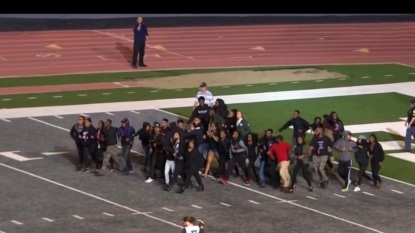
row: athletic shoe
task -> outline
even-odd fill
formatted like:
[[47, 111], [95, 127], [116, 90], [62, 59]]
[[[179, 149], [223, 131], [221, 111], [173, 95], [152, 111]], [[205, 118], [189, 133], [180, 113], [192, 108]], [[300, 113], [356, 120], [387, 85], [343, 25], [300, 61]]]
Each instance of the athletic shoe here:
[[228, 180], [224, 179], [220, 179], [220, 182], [225, 185], [227, 184]]
[[153, 181], [153, 179], [152, 178], [148, 178], [145, 182], [146, 183], [152, 183]]
[[249, 186], [251, 184], [251, 180], [249, 179], [245, 181], [244, 184], [245, 186]]
[[361, 191], [360, 187], [358, 185], [356, 188], [355, 186], [354, 192], [358, 192]]
[[131, 174], [134, 173], [134, 170], [132, 170], [128, 172]]
[[348, 187], [344, 188], [340, 191], [344, 192], [348, 192], [350, 190], [347, 188]]
[[312, 192], [313, 190], [313, 186], [310, 186], [308, 189], [309, 192]]

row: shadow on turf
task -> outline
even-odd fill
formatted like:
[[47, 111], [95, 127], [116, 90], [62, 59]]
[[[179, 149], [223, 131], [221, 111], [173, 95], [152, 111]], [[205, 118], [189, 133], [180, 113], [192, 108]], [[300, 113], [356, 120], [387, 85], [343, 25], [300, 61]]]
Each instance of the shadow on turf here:
[[133, 52], [131, 48], [127, 46], [123, 45], [123, 44], [118, 42], [118, 43], [114, 44], [116, 45], [116, 49], [124, 58], [127, 63], [130, 64], [132, 63], [132, 54]]

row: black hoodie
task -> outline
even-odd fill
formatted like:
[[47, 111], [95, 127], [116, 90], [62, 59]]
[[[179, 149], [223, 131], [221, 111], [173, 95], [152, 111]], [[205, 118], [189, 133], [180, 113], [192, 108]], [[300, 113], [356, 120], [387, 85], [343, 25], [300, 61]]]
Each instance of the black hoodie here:
[[97, 132], [95, 127], [91, 125], [89, 126], [91, 127], [84, 127], [81, 133], [82, 134], [81, 145], [87, 147], [87, 146], [91, 146], [95, 144], [97, 144], [96, 137]]
[[75, 141], [75, 143], [79, 144], [81, 142], [79, 138], [80, 135], [82, 135], [81, 132], [83, 131], [84, 127], [83, 125], [74, 124], [70, 131], [70, 135], [73, 140]]
[[234, 117], [230, 118], [228, 116], [225, 120], [225, 124], [226, 128], [231, 136], [236, 129], [236, 124], [237, 120], [236, 118], [237, 110], [234, 109], [230, 111], [234, 112]]
[[166, 159], [169, 160], [179, 160], [183, 161], [184, 160], [184, 156], [186, 144], [184, 140], [181, 138], [180, 137], [180, 142], [178, 142], [174, 140], [172, 142], [172, 146], [168, 148], [167, 149], [169, 153]]
[[151, 126], [150, 123], [146, 122], [144, 122], [141, 129], [137, 132], [138, 139], [140, 140], [143, 145], [148, 145], [150, 144], [150, 140], [151, 136], [150, 131], [147, 131], [146, 128], [147, 126]]
[[369, 145], [367, 141], [365, 139], [361, 139], [360, 142], [361, 143], [357, 142], [357, 151], [355, 152], [355, 156], [356, 162], [366, 164], [370, 163], [369, 162], [368, 149]]
[[226, 119], [228, 115], [227, 105], [225, 104], [223, 99], [216, 99], [216, 101], [218, 104], [219, 105], [215, 106], [215, 110], [217, 114], [219, 114], [222, 118]]
[[203, 124], [198, 124], [200, 125], [195, 126], [194, 130], [191, 131], [185, 134], [185, 137], [188, 138], [193, 137], [195, 141], [195, 147], [199, 146], [199, 145], [207, 143], [206, 138], [206, 132], [204, 128]]
[[185, 159], [186, 163], [185, 164], [185, 168], [188, 170], [196, 170], [204, 167], [203, 157], [200, 154], [196, 147], [194, 147], [191, 151], [185, 150]]

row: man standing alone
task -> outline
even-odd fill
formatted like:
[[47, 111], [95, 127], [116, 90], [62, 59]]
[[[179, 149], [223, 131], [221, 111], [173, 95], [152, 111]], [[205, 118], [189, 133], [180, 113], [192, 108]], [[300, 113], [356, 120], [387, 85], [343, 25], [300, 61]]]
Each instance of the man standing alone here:
[[144, 63], [143, 58], [144, 60], [146, 42], [148, 35], [147, 26], [142, 23], [143, 21], [142, 17], [138, 17], [137, 19], [137, 23], [133, 29], [134, 33], [134, 42], [133, 49], [132, 66], [133, 68], [137, 68], [137, 56], [139, 56], [139, 60], [138, 62], [140, 67], [147, 67]]

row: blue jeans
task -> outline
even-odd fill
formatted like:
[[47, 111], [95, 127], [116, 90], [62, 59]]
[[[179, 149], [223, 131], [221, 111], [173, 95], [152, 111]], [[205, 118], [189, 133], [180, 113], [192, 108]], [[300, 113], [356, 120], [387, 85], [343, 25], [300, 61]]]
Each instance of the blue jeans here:
[[412, 146], [411, 143], [411, 138], [413, 137], [415, 140], [415, 127], [411, 127], [406, 130], [405, 145], [405, 151], [411, 151]]
[[266, 164], [265, 161], [261, 161], [260, 164], [260, 184], [265, 186], [266, 182], [266, 177], [265, 172], [266, 166], [265, 168]]
[[198, 149], [199, 153], [203, 156], [204, 160], [206, 160], [208, 151], [208, 144], [206, 143], [202, 144], [201, 143], [198, 147]]
[[124, 158], [123, 167], [126, 167], [128, 171], [132, 171], [133, 169], [132, 164], [130, 158], [130, 151], [132, 147], [131, 143], [126, 145], [122, 145], [122, 154]]

